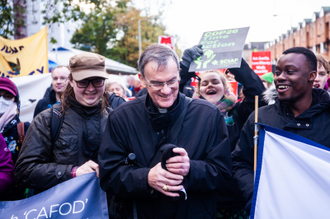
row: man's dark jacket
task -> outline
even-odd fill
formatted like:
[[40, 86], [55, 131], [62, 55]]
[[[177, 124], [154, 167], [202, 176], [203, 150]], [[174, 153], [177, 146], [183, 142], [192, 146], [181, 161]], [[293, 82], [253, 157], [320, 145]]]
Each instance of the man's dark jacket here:
[[[99, 153], [100, 181], [102, 189], [124, 201], [124, 208], [120, 209], [115, 206], [109, 206], [110, 216], [118, 212], [124, 218], [132, 218], [133, 210], [132, 204], [135, 199], [138, 218], [216, 218], [216, 190], [231, 177], [231, 167], [230, 150], [226, 125], [219, 109], [207, 101], [195, 99], [191, 101], [182, 124], [182, 128], [177, 137], [174, 144], [185, 149], [190, 159], [190, 170], [187, 177], [188, 183], [187, 194], [189, 198], [185, 201], [174, 201], [170, 198], [157, 191], [152, 192], [148, 184], [148, 173], [153, 166], [151, 162], [154, 156], [162, 145], [170, 142], [166, 141], [170, 129], [182, 111], [184, 105], [185, 95], [179, 93], [178, 98], [166, 114], [160, 114], [148, 95], [140, 97], [121, 105], [109, 115], [107, 126], [101, 145]], [[138, 165], [130, 166], [125, 164], [125, 160], [129, 153], [135, 153]]]
[[[330, 148], [330, 143], [328, 135], [330, 132], [330, 98], [328, 92], [321, 89], [312, 89], [313, 102], [311, 107], [299, 116], [295, 117], [285, 102], [282, 102], [277, 99], [275, 104], [262, 107], [259, 110], [258, 122], [276, 128], [296, 134], [309, 139]], [[233, 161], [234, 178], [237, 182], [239, 187], [244, 193], [245, 198], [250, 199], [253, 192], [253, 179], [254, 175], [253, 168], [253, 162], [254, 158], [253, 151], [254, 143], [253, 139], [254, 133], [254, 112], [249, 117], [242, 130], [242, 134], [232, 155]]]
[[57, 102], [56, 97], [55, 91], [54, 91], [52, 87], [48, 87], [50, 88], [47, 88], [46, 92], [43, 98], [39, 100], [37, 104], [35, 109], [33, 119], [37, 115], [44, 110], [48, 109], [49, 108], [54, 104]]
[[[255, 96], [258, 95], [259, 97], [259, 106], [265, 105], [261, 98], [265, 88], [260, 78], [249, 66], [243, 58], [240, 68], [231, 68], [229, 69], [232, 74], [234, 74], [236, 81], [240, 82], [243, 86], [243, 93], [245, 97], [243, 101], [238, 102], [232, 109], [225, 113], [224, 117], [226, 122], [230, 141], [231, 151], [235, 149], [236, 144], [239, 139], [242, 128], [245, 122], [249, 116], [254, 110], [255, 106]], [[218, 194], [218, 209], [236, 207], [241, 208], [245, 206], [247, 200], [243, 198], [241, 193], [238, 188], [234, 180], [232, 178], [226, 185], [222, 187]], [[188, 75], [192, 76], [194, 73], [188, 73], [188, 68], [181, 64], [180, 67], [181, 69], [180, 74], [182, 79], [180, 82], [180, 89], [186, 89], [182, 86], [191, 81]], [[185, 83], [184, 80], [189, 80]]]

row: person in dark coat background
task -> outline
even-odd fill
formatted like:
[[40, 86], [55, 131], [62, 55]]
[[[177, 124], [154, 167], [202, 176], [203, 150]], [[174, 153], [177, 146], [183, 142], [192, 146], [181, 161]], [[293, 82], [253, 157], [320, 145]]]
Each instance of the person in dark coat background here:
[[[139, 76], [143, 86], [147, 88], [148, 94], [125, 103], [112, 112], [108, 119], [107, 127], [104, 135], [99, 153], [100, 177], [101, 188], [115, 197], [109, 207], [110, 218], [216, 218], [216, 195], [215, 190], [220, 188], [231, 176], [231, 166], [230, 149], [225, 122], [218, 108], [208, 102], [196, 99], [192, 100], [179, 92], [179, 63], [177, 55], [168, 47], [156, 44], [149, 47], [142, 54], [139, 61]], [[163, 157], [169, 142], [175, 148], [168, 151], [170, 153], [177, 153], [172, 157]], [[185, 189], [188, 198], [179, 195], [178, 191]], [[132, 152], [137, 157], [130, 162], [128, 156]], [[187, 111], [181, 121], [180, 116], [183, 111]], [[176, 129], [180, 130], [177, 135], [171, 130]], [[180, 123], [175, 126], [176, 120]]]
[[[259, 109], [258, 122], [273, 127], [293, 133], [309, 139], [330, 148], [330, 142], [327, 135], [330, 131], [330, 98], [328, 92], [322, 89], [312, 89], [317, 70], [317, 60], [313, 52], [303, 47], [294, 47], [284, 51], [277, 63], [276, 67], [274, 80], [278, 97], [274, 104], [263, 107]], [[239, 187], [243, 193], [245, 198], [250, 200], [245, 208], [250, 210], [254, 184], [254, 172], [253, 168], [254, 156], [254, 114], [251, 114], [243, 127], [241, 136], [232, 154], [234, 173], [234, 178], [238, 183]]]
[[61, 102], [61, 97], [68, 84], [68, 76], [70, 75], [70, 71], [68, 67], [66, 66], [56, 66], [52, 71], [52, 84], [47, 90], [47, 91], [44, 96], [43, 99], [39, 100], [36, 106], [34, 113], [34, 117], [39, 113], [44, 110], [50, 108], [53, 104]]

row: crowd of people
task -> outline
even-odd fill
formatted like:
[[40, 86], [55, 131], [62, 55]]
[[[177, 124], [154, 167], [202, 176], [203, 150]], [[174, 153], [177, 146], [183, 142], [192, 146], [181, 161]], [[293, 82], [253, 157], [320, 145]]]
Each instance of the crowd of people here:
[[[259, 96], [258, 122], [299, 135], [330, 148], [326, 133], [330, 126], [330, 98], [328, 90], [329, 62], [322, 56], [302, 47], [293, 47], [283, 52], [276, 65], [275, 72], [259, 77], [242, 58], [240, 68], [228, 68], [225, 74], [213, 69], [197, 74], [188, 70], [191, 62], [204, 54], [200, 45], [185, 50], [181, 62], [173, 50], [163, 45], [153, 44], [145, 50], [138, 61], [139, 79], [129, 76], [127, 80], [127, 86], [120, 81], [109, 81], [105, 68], [105, 60], [103, 56], [88, 52], [76, 55], [71, 58], [68, 66], [58, 66], [52, 70], [52, 83], [36, 106], [33, 121], [24, 123], [19, 120], [20, 103], [17, 87], [9, 78], [0, 78], [0, 201], [17, 200], [32, 196], [70, 179], [93, 171], [100, 179], [100, 186], [107, 193], [109, 218], [249, 218], [254, 181], [253, 168], [254, 124], [255, 96]], [[228, 73], [242, 86], [239, 97], [234, 94], [228, 81]], [[198, 78], [197, 88], [191, 86], [191, 78]], [[133, 153], [136, 159], [128, 161], [128, 155]], [[130, 95], [136, 98], [128, 101]]]

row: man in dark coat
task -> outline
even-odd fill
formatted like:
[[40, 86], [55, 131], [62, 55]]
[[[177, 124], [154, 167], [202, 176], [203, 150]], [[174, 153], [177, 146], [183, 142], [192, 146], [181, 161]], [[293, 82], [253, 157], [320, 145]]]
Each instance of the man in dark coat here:
[[[260, 108], [259, 111], [258, 122], [263, 124], [294, 133], [314, 141], [330, 148], [330, 142], [326, 133], [330, 133], [330, 99], [329, 95], [326, 91], [319, 89], [312, 89], [313, 83], [316, 77], [317, 61], [314, 53], [307, 49], [302, 47], [295, 47], [284, 51], [276, 66], [274, 82], [278, 93], [278, 97], [274, 104]], [[240, 188], [244, 193], [244, 197], [251, 200], [252, 196], [254, 183], [253, 158], [253, 151], [254, 143], [253, 139], [254, 133], [254, 112], [249, 117], [242, 130], [242, 133], [234, 151], [232, 152], [234, 176]], [[246, 208], [250, 208], [251, 202], [250, 200]]]
[[[219, 109], [207, 101], [196, 99], [192, 100], [179, 92], [179, 63], [177, 55], [168, 47], [156, 44], [147, 48], [141, 56], [139, 63], [139, 76], [143, 86], [147, 88], [148, 94], [123, 104], [110, 114], [108, 122], [99, 153], [100, 183], [102, 188], [113, 196], [109, 209], [110, 218], [172, 218], [216, 218], [216, 191], [231, 177], [231, 166], [230, 149], [225, 121]], [[175, 149], [167, 150], [168, 143]], [[179, 191], [183, 191], [180, 196]], [[135, 156], [131, 156], [133, 152]]]

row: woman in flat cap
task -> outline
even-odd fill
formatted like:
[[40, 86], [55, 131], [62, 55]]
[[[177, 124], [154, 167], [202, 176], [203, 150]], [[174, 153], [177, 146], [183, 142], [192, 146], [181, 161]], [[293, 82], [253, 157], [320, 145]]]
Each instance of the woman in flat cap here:
[[[73, 56], [70, 60], [70, 73], [68, 86], [64, 92], [64, 100], [60, 103], [38, 114], [31, 124], [30, 129], [25, 138], [17, 163], [17, 167], [15, 171], [15, 176], [18, 180], [18, 183], [34, 189], [38, 192], [48, 189], [60, 183], [72, 178], [86, 173], [95, 172], [98, 177], [99, 169], [97, 162], [97, 155], [109, 110], [108, 95], [105, 91], [105, 80], [107, 76], [105, 69], [105, 58], [100, 55], [86, 52]], [[58, 136], [54, 135], [57, 131]]]

